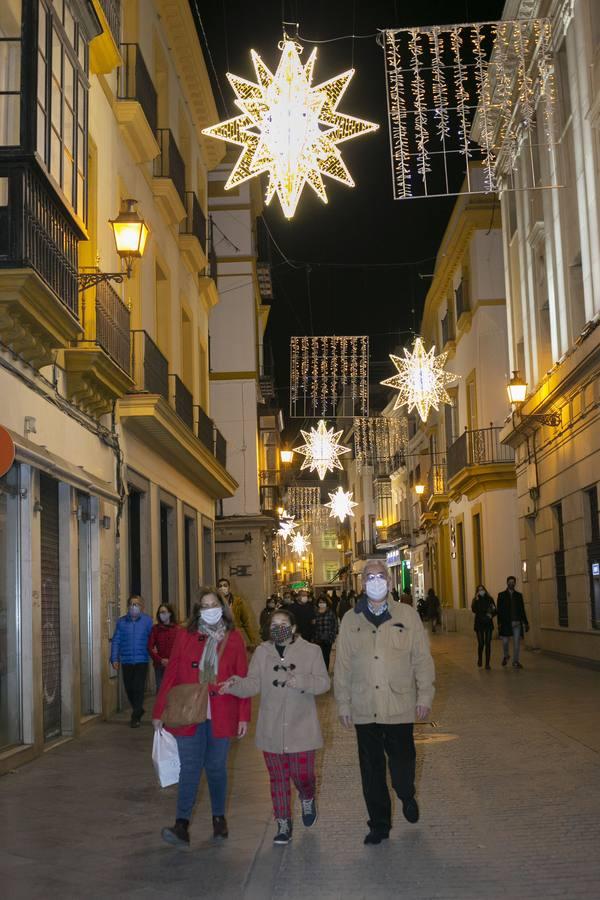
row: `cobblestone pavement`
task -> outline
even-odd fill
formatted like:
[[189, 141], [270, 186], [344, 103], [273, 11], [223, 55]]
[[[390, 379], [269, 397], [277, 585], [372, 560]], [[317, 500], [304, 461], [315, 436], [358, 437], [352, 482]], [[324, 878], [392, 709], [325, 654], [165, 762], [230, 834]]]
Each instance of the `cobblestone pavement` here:
[[499, 668], [499, 645], [495, 642], [492, 672], [476, 669], [473, 641], [458, 635], [436, 635], [431, 638], [436, 659], [438, 690], [431, 724], [419, 729], [418, 780], [421, 822], [410, 826], [397, 808], [390, 840], [376, 847], [363, 847], [366, 817], [361, 794], [354, 736], [337, 727], [332, 697], [320, 701], [327, 746], [321, 757], [320, 819], [311, 830], [303, 829], [299, 815], [291, 845], [274, 849], [267, 779], [262, 758], [249, 739], [235, 745], [231, 758], [229, 818], [231, 838], [216, 846], [210, 839], [211, 819], [204, 789], [192, 825], [193, 851], [185, 855], [165, 846], [159, 839], [160, 826], [173, 822], [175, 788], [158, 790], [150, 764], [151, 725], [132, 732], [122, 719], [91, 728], [80, 741], [67, 743], [0, 781], [0, 893], [7, 898], [183, 898], [204, 897], [290, 900], [405, 897], [409, 900], [454, 900], [560, 898], [571, 900], [600, 897], [600, 673], [527, 652], [522, 672]]

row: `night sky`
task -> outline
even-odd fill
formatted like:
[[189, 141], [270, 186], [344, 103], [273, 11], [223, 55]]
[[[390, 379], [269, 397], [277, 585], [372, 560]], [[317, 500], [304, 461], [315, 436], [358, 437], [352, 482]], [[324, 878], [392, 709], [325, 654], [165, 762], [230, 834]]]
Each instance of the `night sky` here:
[[[286, 221], [275, 197], [264, 214], [278, 247], [295, 266], [285, 261], [275, 247], [272, 254], [274, 295], [267, 335], [273, 349], [280, 402], [286, 416], [286, 436], [292, 441], [302, 421], [287, 419], [289, 400], [289, 337], [293, 334], [369, 334], [371, 341], [371, 414], [378, 413], [392, 395], [387, 388], [378, 388], [378, 381], [395, 373], [387, 355], [410, 339], [409, 329], [418, 329], [423, 302], [430, 280], [434, 258], [455, 200], [451, 199], [393, 200], [382, 49], [373, 37], [319, 44], [314, 84], [354, 66], [356, 72], [340, 104], [339, 110], [379, 123], [379, 130], [342, 145], [343, 157], [357, 186], [351, 189], [325, 178], [329, 204], [323, 205], [309, 188], [305, 188], [293, 220]], [[255, 81], [249, 50], [254, 48], [274, 72], [279, 56], [276, 46], [282, 35], [281, 18], [300, 24], [299, 35], [307, 56], [316, 42], [345, 35], [375, 34], [377, 28], [490, 20], [500, 18], [504, 0], [419, 0], [415, 2], [372, 0], [301, 2], [242, 2], [238, 0], [196, 0], [221, 88], [214, 86], [220, 116], [234, 115], [233, 92], [224, 74], [229, 71]], [[225, 111], [221, 90], [228, 107]]]

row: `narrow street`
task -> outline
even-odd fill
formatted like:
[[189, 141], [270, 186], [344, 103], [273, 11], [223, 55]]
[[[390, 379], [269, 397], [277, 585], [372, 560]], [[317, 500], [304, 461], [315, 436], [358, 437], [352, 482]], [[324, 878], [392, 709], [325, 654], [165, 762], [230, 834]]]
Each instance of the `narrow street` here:
[[596, 898], [600, 881], [598, 797], [600, 793], [600, 673], [534, 653], [525, 653], [523, 672], [500, 668], [500, 644], [494, 642], [491, 672], [476, 669], [474, 643], [461, 635], [436, 635], [431, 637], [437, 665], [438, 692], [433, 712], [434, 726], [420, 727], [418, 776], [421, 822], [410, 827], [397, 811], [390, 841], [376, 847], [363, 847], [366, 817], [361, 794], [354, 737], [337, 726], [333, 699], [329, 694], [320, 704], [327, 745], [321, 757], [320, 817], [312, 830], [304, 830], [298, 815], [292, 843], [286, 849], [272, 847], [273, 828], [266, 771], [251, 737], [236, 746], [231, 755], [229, 840], [215, 846], [210, 838], [211, 824], [205, 788], [194, 813], [191, 853], [178, 852], [160, 842], [160, 827], [173, 821], [176, 787], [161, 791], [156, 784], [150, 758], [152, 731], [148, 714], [140, 731], [130, 730], [124, 717], [91, 728], [81, 740], [66, 743], [0, 780], [0, 869], [5, 898], [193, 898], [380, 898], [401, 896], [415, 900], [463, 900], [485, 898]]

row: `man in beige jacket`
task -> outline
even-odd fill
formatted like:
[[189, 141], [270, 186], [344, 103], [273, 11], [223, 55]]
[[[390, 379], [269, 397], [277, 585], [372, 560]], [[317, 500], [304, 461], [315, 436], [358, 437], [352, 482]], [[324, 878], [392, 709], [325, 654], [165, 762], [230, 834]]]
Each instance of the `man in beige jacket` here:
[[246, 635], [247, 650], [253, 650], [260, 642], [259, 637], [253, 614], [245, 600], [240, 596], [236, 596], [231, 592], [230, 583], [227, 578], [223, 577], [218, 580], [218, 589], [219, 593], [231, 610], [236, 627]]
[[391, 602], [389, 570], [382, 560], [369, 560], [362, 573], [363, 593], [352, 610], [342, 620], [338, 637], [334, 679], [335, 695], [341, 724], [348, 729], [354, 725], [356, 730], [363, 792], [369, 815], [369, 830], [364, 844], [378, 844], [389, 835], [391, 824], [391, 802], [386, 780], [386, 754], [393, 787], [401, 801], [405, 818], [411, 823], [418, 822], [419, 810], [415, 795], [415, 768], [416, 756], [413, 732], [414, 722], [425, 720], [430, 712], [434, 694], [434, 665], [427, 636], [418, 613], [410, 606]]

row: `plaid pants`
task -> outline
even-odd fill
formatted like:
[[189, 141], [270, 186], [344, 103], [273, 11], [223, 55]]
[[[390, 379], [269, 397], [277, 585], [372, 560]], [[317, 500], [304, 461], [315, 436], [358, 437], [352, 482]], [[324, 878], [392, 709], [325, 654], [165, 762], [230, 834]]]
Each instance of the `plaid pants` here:
[[290, 786], [290, 779], [293, 780], [301, 800], [314, 798], [316, 785], [315, 770], [315, 750], [292, 753], [285, 753], [279, 754], [264, 752], [264, 756], [270, 779], [270, 786], [275, 819], [291, 819]]

